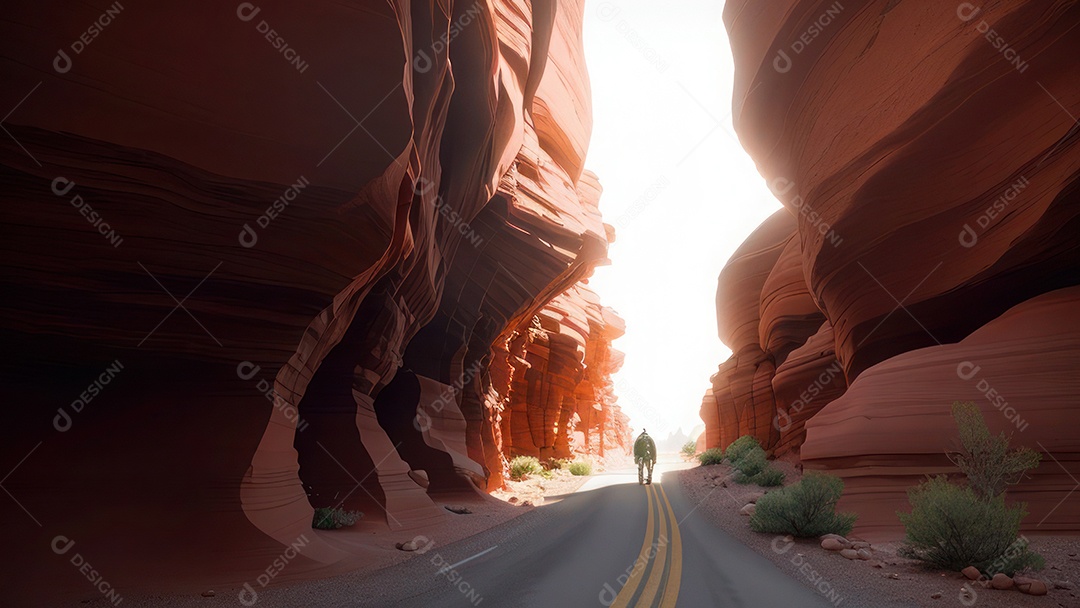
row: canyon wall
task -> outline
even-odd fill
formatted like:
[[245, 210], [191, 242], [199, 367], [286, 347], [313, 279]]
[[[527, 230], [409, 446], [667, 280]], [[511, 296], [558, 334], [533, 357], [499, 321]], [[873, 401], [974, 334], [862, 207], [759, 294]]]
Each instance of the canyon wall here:
[[622, 321], [584, 285], [615, 235], [599, 214], [600, 183], [583, 166], [591, 130], [590, 90], [581, 47], [582, 1], [504, 1], [488, 3], [328, 2], [221, 5], [166, 2], [148, 6], [71, 7], [51, 1], [12, 7], [2, 25], [0, 69], [5, 85], [0, 161], [3, 176], [5, 385], [14, 416], [2, 430], [6, 495], [0, 507], [18, 561], [6, 563], [4, 593], [16, 605], [48, 600], [41, 593], [85, 592], [86, 579], [51, 547], [63, 535], [120, 591], [143, 591], [181, 580], [250, 579], [299, 538], [309, 541], [291, 569], [343, 570], [363, 556], [311, 530], [312, 508], [337, 505], [365, 512], [365, 524], [407, 530], [448, 517], [433, 497], [440, 493], [498, 486], [507, 458], [519, 453], [558, 456], [626, 451], [629, 436], [608, 377], [622, 362], [610, 342], [623, 332]]
[[1080, 85], [1072, 67], [1080, 47], [1080, 4], [1013, 1], [953, 4], [808, 2], [757, 3], [733, 0], [724, 9], [736, 65], [733, 119], [742, 143], [784, 208], [751, 235], [721, 273], [717, 297], [720, 337], [734, 352], [714, 376], [702, 406], [709, 446], [724, 446], [740, 434], [753, 434], [778, 455], [791, 451], [807, 467], [839, 474], [847, 484], [841, 507], [859, 512], [858, 533], [883, 538], [902, 534], [895, 511], [907, 508], [905, 491], [927, 473], [955, 472], [945, 455], [958, 439], [949, 408], [956, 399], [979, 402], [992, 431], [1009, 431], [1013, 442], [1042, 452], [1043, 464], [1010, 492], [1010, 499], [1029, 502], [1026, 532], [1080, 532], [1080, 502], [1073, 495], [1080, 472], [1078, 385], [1080, 284]]

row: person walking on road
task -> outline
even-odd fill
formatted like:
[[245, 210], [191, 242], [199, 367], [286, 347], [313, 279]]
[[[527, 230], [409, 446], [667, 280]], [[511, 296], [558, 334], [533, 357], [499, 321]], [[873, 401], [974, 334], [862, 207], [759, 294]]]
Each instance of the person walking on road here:
[[[651, 484], [652, 474], [657, 455], [655, 442], [647, 433], [644, 428], [642, 433], [636, 440], [634, 444], [634, 453], [635, 461], [638, 467], [639, 484]], [[644, 474], [647, 468], [647, 480]]]

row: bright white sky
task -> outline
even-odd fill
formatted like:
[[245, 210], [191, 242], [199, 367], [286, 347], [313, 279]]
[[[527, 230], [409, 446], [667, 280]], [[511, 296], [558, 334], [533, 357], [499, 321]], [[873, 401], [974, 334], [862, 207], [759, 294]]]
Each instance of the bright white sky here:
[[590, 284], [627, 322], [627, 333], [613, 345], [626, 353], [626, 364], [615, 378], [616, 393], [637, 434], [643, 426], [658, 439], [681, 427], [686, 431], [703, 424], [699, 417], [701, 399], [716, 368], [731, 352], [717, 338], [715, 303], [716, 277], [731, 254], [762, 221], [780, 207], [737, 140], [730, 123], [733, 65], [720, 2], [713, 0], [682, 0], [662, 3], [655, 0], [588, 0], [585, 10], [585, 50], [592, 87], [594, 127], [586, 165], [598, 175], [604, 188], [600, 207], [606, 221], [616, 227], [617, 239], [610, 249], [611, 266], [598, 268]]

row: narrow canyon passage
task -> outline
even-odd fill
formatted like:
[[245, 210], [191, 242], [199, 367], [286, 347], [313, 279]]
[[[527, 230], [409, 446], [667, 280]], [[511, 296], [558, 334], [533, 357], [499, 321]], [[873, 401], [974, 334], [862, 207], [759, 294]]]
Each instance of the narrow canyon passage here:
[[[0, 21], [1, 330], [7, 418], [0, 426], [0, 523], [9, 547], [0, 563], [0, 606], [135, 605], [442, 605], [785, 606], [835, 605], [834, 590], [854, 606], [933, 605], [927, 575], [950, 583], [997, 575], [974, 558], [941, 572], [903, 571], [916, 597], [878, 593], [911, 535], [912, 490], [939, 474], [961, 491], [989, 486], [1017, 518], [999, 558], [1019, 539], [1043, 544], [1047, 567], [1007, 573], [1016, 596], [982, 597], [983, 606], [1025, 605], [1037, 595], [1080, 607], [1080, 413], [1080, 78], [1080, 0], [969, 3], [693, 0], [667, 6], [635, 0], [345, 1], [132, 4], [18, 0]], [[849, 551], [818, 558], [832, 573], [826, 589], [750, 526], [758, 497], [792, 495], [826, 478]], [[959, 421], [965, 403], [1027, 462], [980, 486], [956, 454], [974, 434]], [[657, 483], [639, 486], [628, 467], [644, 427], [656, 436]], [[762, 471], [744, 475], [726, 449], [752, 443]], [[826, 550], [816, 528], [799, 550]], [[862, 583], [879, 595], [856, 598]]]

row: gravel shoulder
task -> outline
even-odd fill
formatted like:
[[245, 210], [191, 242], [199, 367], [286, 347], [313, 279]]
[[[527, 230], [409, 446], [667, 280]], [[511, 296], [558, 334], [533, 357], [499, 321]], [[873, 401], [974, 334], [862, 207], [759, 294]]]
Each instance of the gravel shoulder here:
[[[464, 506], [469, 512], [463, 515], [449, 511], [446, 518], [441, 524], [403, 531], [390, 531], [382, 524], [363, 520], [351, 528], [334, 531], [312, 531], [329, 540], [335, 545], [354, 554], [354, 559], [323, 567], [286, 567], [269, 582], [269, 588], [319, 586], [323, 581], [343, 577], [356, 581], [370, 577], [389, 588], [394, 584], [377, 575], [382, 571], [417, 557], [420, 553], [398, 550], [397, 545], [420, 536], [438, 540], [439, 545], [452, 545], [479, 535], [488, 530], [499, 527], [545, 504], [552, 504], [573, 493], [588, 480], [590, 476], [574, 476], [566, 471], [554, 471], [551, 480], [535, 475], [520, 481], [509, 481], [505, 487], [488, 494], [473, 492], [433, 495], [433, 499], [439, 505], [456, 509]], [[155, 592], [134, 591], [124, 594], [124, 604], [130, 606], [164, 606], [180, 608], [194, 607], [235, 606], [243, 585], [233, 572], [215, 581], [186, 581]], [[83, 606], [111, 606], [100, 594], [88, 593], [85, 598], [71, 604]], [[253, 580], [261, 573], [245, 573], [247, 581]], [[267, 604], [260, 600], [258, 605]]]
[[[839, 553], [821, 549], [818, 539], [795, 539], [789, 542], [781, 536], [755, 533], [749, 527], [747, 516], [740, 514], [740, 509], [769, 489], [753, 485], [741, 485], [733, 482], [731, 466], [724, 464], [698, 467], [670, 473], [677, 477], [685, 493], [697, 507], [695, 516], [702, 517], [759, 553], [806, 586], [815, 589], [834, 605], [864, 608], [898, 608], [944, 606], [976, 606], [990, 608], [1080, 608], [1080, 590], [1054, 588], [1054, 581], [1080, 585], [1080, 538], [1057, 536], [1030, 536], [1031, 548], [1046, 558], [1046, 568], [1034, 576], [1047, 582], [1049, 594], [1039, 597], [1026, 595], [1014, 590], [1000, 591], [972, 584], [975, 595], [963, 600], [961, 594], [967, 580], [960, 574], [926, 570], [917, 562], [896, 556], [900, 542], [872, 544], [873, 557], [869, 561], [845, 559]], [[789, 462], [774, 461], [773, 465], [786, 473], [788, 485], [798, 480], [800, 473]]]

